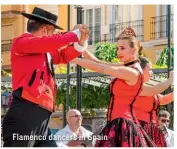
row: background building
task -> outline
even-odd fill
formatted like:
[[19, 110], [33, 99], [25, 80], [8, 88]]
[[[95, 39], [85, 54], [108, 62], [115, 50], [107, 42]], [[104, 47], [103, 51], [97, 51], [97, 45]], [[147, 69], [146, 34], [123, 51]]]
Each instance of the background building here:
[[[109, 42], [116, 42], [116, 36], [123, 30], [127, 27], [131, 27], [135, 30], [138, 39], [142, 42], [144, 49], [144, 55], [150, 59], [154, 65], [158, 59], [163, 48], [167, 47], [167, 5], [82, 5], [83, 9], [83, 23], [87, 24], [91, 30], [91, 34], [89, 38], [89, 48], [92, 53], [95, 49], [95, 43], [102, 41]], [[57, 24], [65, 29], [64, 31], [67, 31], [68, 21], [68, 5], [1, 5], [1, 33], [2, 65], [2, 69], [10, 70], [10, 48], [13, 38], [18, 36], [24, 32], [26, 32], [26, 26], [27, 20], [19, 13], [24, 12], [31, 13], [35, 6], [45, 9], [59, 16]], [[70, 23], [71, 29], [77, 22], [77, 15], [75, 6], [71, 5], [70, 8]], [[171, 8], [171, 25], [172, 31], [171, 35], [172, 43], [173, 45], [173, 5]]]

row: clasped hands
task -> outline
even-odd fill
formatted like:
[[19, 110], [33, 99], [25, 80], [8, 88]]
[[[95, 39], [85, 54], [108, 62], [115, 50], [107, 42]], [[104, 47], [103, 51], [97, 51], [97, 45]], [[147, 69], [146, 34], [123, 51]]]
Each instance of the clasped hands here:
[[88, 40], [90, 31], [89, 32], [88, 28], [86, 24], [77, 24], [79, 25], [75, 25], [73, 29], [73, 30], [78, 29], [79, 29], [81, 36], [79, 41], [79, 45], [83, 46], [86, 41]]

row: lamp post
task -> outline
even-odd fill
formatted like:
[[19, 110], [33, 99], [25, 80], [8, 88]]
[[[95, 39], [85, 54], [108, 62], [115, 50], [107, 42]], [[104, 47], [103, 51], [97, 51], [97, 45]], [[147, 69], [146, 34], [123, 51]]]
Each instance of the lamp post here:
[[169, 78], [169, 74], [171, 66], [171, 7], [169, 4], [167, 7], [168, 13], [167, 14], [168, 18], [167, 16], [168, 20], [167, 23], [168, 21], [167, 27], [168, 25], [168, 31], [167, 29], [168, 33], [167, 31], [168, 35], [168, 76]]
[[[168, 66], [167, 64], [168, 70], [168, 76], [169, 78], [169, 74], [171, 66], [171, 6], [169, 5], [167, 5], [167, 11], [168, 9], [167, 14], [168, 21], [166, 22], [168, 22], [167, 27], [168, 25], [168, 31], [167, 29], [168, 33], [167, 31], [168, 35]], [[170, 114], [172, 111], [173, 103], [170, 104], [168, 104], [167, 107], [167, 112], [168, 110]], [[168, 88], [168, 93], [171, 92], [171, 87]], [[170, 127], [172, 127], [172, 123], [170, 123]]]
[[[78, 109], [81, 113], [82, 99], [82, 67], [78, 65], [77, 66], [77, 84], [76, 93], [77, 91], [76, 96], [76, 105], [77, 111]], [[77, 9], [77, 24], [82, 24], [83, 22], [82, 18], [83, 12], [83, 7], [80, 5], [74, 5], [74, 8]], [[79, 57], [81, 57], [80, 55]]]
[[[66, 97], [67, 101], [66, 104], [67, 102], [67, 106], [66, 110], [69, 111], [70, 109], [70, 63], [68, 63], [67, 66], [67, 96]], [[70, 5], [68, 5], [68, 31], [70, 31]]]
[[[65, 105], [63, 107], [63, 129], [66, 125], [66, 111], [69, 111], [70, 109], [70, 63], [68, 63], [67, 66], [67, 83], [66, 98]], [[68, 5], [68, 23], [67, 26], [69, 32], [70, 30], [70, 5]]]

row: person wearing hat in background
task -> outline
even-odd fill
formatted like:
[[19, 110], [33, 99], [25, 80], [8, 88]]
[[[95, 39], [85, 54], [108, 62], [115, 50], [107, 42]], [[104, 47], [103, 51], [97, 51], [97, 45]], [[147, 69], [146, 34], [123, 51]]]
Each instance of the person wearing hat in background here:
[[[55, 101], [56, 97], [56, 86], [55, 82], [53, 64], [63, 63], [67, 63], [74, 58], [78, 57], [87, 47], [88, 31], [85, 25], [81, 25], [74, 30], [63, 34], [54, 34], [55, 29], [63, 30], [56, 24], [57, 20], [57, 16], [45, 10], [35, 7], [32, 14], [22, 13], [23, 16], [29, 19], [27, 23], [27, 32], [18, 37], [13, 40], [11, 50], [12, 83], [13, 96], [13, 100], [11, 106], [3, 120], [2, 128], [4, 147], [31, 147], [36, 146], [40, 147], [53, 146], [57, 146], [54, 140], [49, 140], [50, 132], [48, 125], [51, 115], [54, 110]], [[64, 48], [61, 47], [68, 45], [70, 45]]]

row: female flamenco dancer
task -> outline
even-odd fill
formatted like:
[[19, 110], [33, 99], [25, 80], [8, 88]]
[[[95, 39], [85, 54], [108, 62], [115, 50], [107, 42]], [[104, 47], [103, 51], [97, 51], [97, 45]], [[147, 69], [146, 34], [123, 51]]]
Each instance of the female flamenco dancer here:
[[101, 73], [115, 77], [110, 84], [110, 95], [111, 95], [108, 108], [107, 117], [107, 124], [103, 129], [101, 135], [107, 136], [107, 140], [98, 140], [95, 146], [98, 147], [146, 147], [150, 146], [155, 147], [155, 143], [151, 140], [147, 133], [142, 128], [133, 112], [133, 105], [136, 100], [136, 98], [140, 92], [144, 96], [150, 96], [155, 95], [165, 90], [171, 83], [169, 80], [163, 82], [163, 86], [161, 85], [155, 87], [151, 87], [143, 84], [143, 80], [142, 71], [138, 58], [138, 50], [140, 49], [140, 45], [138, 41], [135, 37], [131, 36], [126, 36], [118, 37], [117, 48], [118, 48], [117, 53], [119, 60], [126, 66], [120, 66], [123, 64], [112, 64], [104, 62], [96, 62], [84, 59], [77, 58], [71, 61], [81, 66]]
[[[157, 122], [157, 115], [159, 108], [160, 105], [164, 105], [168, 104], [173, 101], [174, 97], [174, 93], [172, 92], [164, 96], [160, 94], [153, 96], [137, 96], [136, 100], [133, 106], [134, 106], [134, 113], [139, 121], [140, 124], [146, 132], [151, 138], [155, 144], [159, 147], [166, 147], [166, 143], [164, 135], [160, 129], [159, 128]], [[140, 59], [141, 69], [142, 67], [143, 71], [144, 82], [148, 82], [150, 79], [152, 75], [152, 65], [150, 61], [147, 58], [143, 57], [138, 58]], [[173, 79], [172, 77], [169, 78]], [[171, 73], [173, 73], [172, 71]]]

